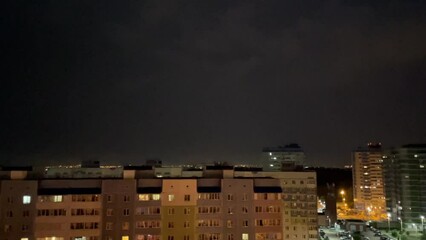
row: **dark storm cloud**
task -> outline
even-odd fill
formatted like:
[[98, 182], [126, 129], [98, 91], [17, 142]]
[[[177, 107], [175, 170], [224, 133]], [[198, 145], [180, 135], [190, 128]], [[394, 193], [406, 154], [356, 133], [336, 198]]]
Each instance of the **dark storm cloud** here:
[[2, 66], [5, 81], [1, 83], [2, 123], [1, 146], [2, 162], [79, 160], [89, 158], [127, 163], [151, 157], [161, 157], [168, 163], [225, 160], [232, 162], [257, 162], [262, 147], [297, 141], [308, 151], [309, 163], [327, 165], [348, 163], [352, 149], [369, 140], [380, 140], [386, 145], [426, 141], [424, 103], [426, 99], [422, 89], [426, 89], [426, 29], [425, 4], [420, 1], [312, 1], [79, 1], [11, 2], [2, 11], [2, 49], [8, 63]]

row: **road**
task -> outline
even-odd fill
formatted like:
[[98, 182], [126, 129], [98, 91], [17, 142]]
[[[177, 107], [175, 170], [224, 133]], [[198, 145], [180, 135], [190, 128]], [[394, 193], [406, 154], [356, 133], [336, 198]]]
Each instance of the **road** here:
[[[329, 240], [340, 240], [340, 238], [338, 236], [338, 231], [337, 231], [334, 229], [322, 228], [322, 229], [329, 238]], [[368, 231], [362, 232], [362, 235], [367, 237], [371, 240], [380, 240], [380, 237], [376, 236], [374, 236], [374, 232], [373, 232], [368, 229], [366, 230]]]

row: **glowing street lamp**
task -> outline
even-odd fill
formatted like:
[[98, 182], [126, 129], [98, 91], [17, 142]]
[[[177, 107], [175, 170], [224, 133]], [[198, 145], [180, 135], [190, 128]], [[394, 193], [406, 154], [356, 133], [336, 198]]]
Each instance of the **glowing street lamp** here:
[[342, 190], [340, 192], [342, 199], [344, 198], [345, 192], [346, 191]]
[[403, 223], [401, 218], [399, 216], [398, 219], [400, 222], [400, 231], [402, 232], [403, 227]]
[[390, 223], [391, 213], [387, 213], [388, 226], [388, 230], [390, 233]]
[[345, 191], [343, 189], [340, 191], [341, 199], [343, 201], [341, 201], [345, 207], [346, 204], [345, 199], [346, 201], [345, 196]]
[[367, 215], [366, 216], [368, 221], [370, 219], [370, 215], [372, 210], [371, 207], [367, 207], [366, 211], [367, 209]]

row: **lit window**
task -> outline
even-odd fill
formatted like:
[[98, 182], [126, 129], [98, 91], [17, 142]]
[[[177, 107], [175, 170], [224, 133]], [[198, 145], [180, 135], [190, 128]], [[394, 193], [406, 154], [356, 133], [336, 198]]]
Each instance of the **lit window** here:
[[249, 234], [247, 233], [242, 233], [242, 240], [249, 240]]
[[129, 236], [123, 236], [122, 235], [121, 240], [129, 240]]
[[168, 197], [168, 201], [173, 201], [175, 197], [173, 194], [169, 194]]
[[31, 196], [27, 195], [24, 195], [23, 198], [23, 204], [30, 204], [31, 202]]
[[53, 197], [52, 201], [55, 202], [62, 202], [63, 200], [63, 196], [61, 195], [57, 195], [53, 196]]
[[139, 201], [149, 201], [150, 199], [149, 198], [149, 194], [139, 194]]
[[160, 194], [153, 194], [152, 196], [152, 200], [160, 200]]
[[29, 240], [29, 238], [22, 238], [19, 240]]

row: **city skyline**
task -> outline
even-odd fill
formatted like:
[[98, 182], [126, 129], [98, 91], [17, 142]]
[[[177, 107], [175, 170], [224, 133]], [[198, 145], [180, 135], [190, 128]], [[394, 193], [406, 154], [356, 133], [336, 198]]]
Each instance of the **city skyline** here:
[[2, 33], [3, 80], [0, 89], [1, 123], [0, 146], [0, 165], [37, 165], [94, 159], [104, 162], [135, 163], [158, 157], [168, 164], [222, 162], [254, 164], [262, 158], [262, 148], [299, 143], [306, 153], [306, 165], [340, 167], [351, 163], [352, 150], [369, 142], [382, 142], [384, 148], [426, 142], [426, 112], [424, 106], [426, 96], [421, 89], [426, 89], [426, 14], [426, 4], [419, 1], [359, 1], [355, 3], [344, 1], [274, 1], [250, 3], [243, 1], [166, 1], [124, 2], [108, 1], [96, 2], [78, 1], [40, 2], [10, 1], [3, 6], [0, 26]]

